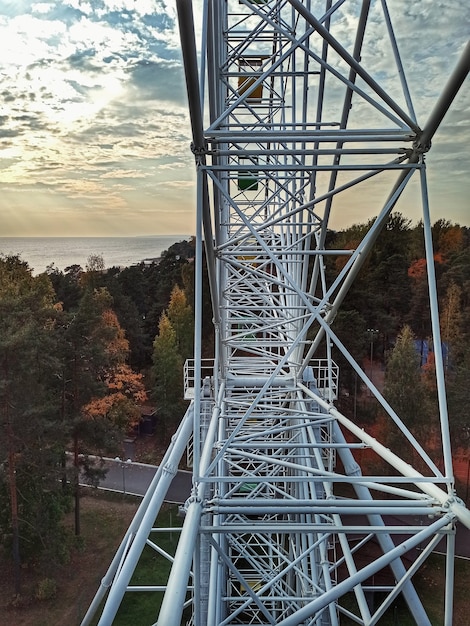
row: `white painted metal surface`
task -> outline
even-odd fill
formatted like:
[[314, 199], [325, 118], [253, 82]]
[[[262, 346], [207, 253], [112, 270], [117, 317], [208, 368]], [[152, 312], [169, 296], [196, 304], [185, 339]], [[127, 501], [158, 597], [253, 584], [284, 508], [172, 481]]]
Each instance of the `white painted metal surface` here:
[[[202, 32], [200, 57], [196, 54], [191, 1], [177, 0], [198, 175], [198, 226], [205, 239], [216, 328], [216, 351], [212, 375], [202, 374], [200, 335], [196, 338], [195, 365], [188, 380], [194, 381], [194, 423], [192, 453], [194, 486], [157, 625], [180, 626], [184, 607], [191, 598], [193, 626], [264, 624], [334, 626], [346, 615], [357, 624], [374, 625], [401, 593], [417, 625], [431, 624], [412, 579], [441, 538], [448, 537], [448, 578], [452, 580], [454, 523], [459, 519], [470, 528], [470, 514], [454, 494], [450, 445], [440, 350], [436, 349], [436, 383], [439, 395], [443, 468], [438, 467], [335, 335], [334, 319], [367, 256], [411, 178], [421, 185], [434, 346], [440, 343], [424, 156], [434, 132], [468, 71], [470, 54], [466, 53], [423, 129], [416, 118], [385, 1], [374, 3], [373, 26], [389, 39], [392, 53], [388, 72], [378, 74], [366, 50], [372, 9], [369, 2], [298, 0], [207, 0], [197, 32]], [[339, 387], [338, 369], [330, 354], [335, 345], [381, 405], [391, 428], [400, 431], [412, 446], [418, 470], [335, 408]], [[376, 206], [377, 219], [354, 250], [328, 250], [326, 243], [331, 217], [346, 212], [353, 193], [367, 203], [377, 203], [377, 188], [385, 200]], [[371, 449], [388, 470], [378, 475], [359, 467], [354, 454], [363, 447]], [[123, 594], [112, 587], [101, 624], [111, 624]], [[345, 6], [356, 11], [354, 36], [343, 24]], [[451, 583], [445, 587], [446, 624], [452, 624]], [[326, 269], [326, 258], [339, 258], [340, 273], [332, 279]], [[202, 249], [199, 245], [197, 264], [200, 283]], [[200, 333], [200, 299], [195, 318]], [[374, 592], [380, 592], [380, 602], [370, 602]]]

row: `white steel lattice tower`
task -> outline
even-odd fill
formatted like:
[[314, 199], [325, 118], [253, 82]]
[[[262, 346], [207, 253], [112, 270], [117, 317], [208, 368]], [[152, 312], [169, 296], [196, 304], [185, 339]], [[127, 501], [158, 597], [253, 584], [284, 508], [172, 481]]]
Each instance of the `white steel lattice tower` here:
[[[190, 0], [177, 0], [198, 177], [198, 243], [196, 265], [197, 288], [200, 298], [204, 239], [214, 315], [216, 346], [213, 367], [201, 361], [201, 336], [195, 342], [193, 402], [99, 593], [113, 583], [99, 624], [111, 624], [183, 450], [192, 432], [193, 489], [157, 625], [180, 626], [184, 606], [192, 606], [191, 624], [202, 626], [249, 624], [333, 626], [342, 622], [374, 625], [402, 593], [414, 621], [420, 626], [431, 623], [413, 584], [413, 577], [444, 536], [447, 551], [446, 624], [451, 625], [455, 523], [458, 519], [470, 528], [470, 514], [454, 493], [437, 304], [424, 155], [439, 124], [469, 70], [468, 47], [423, 129], [416, 120], [386, 2], [272, 0], [208, 0], [204, 5], [199, 70]], [[420, 184], [440, 416], [442, 465], [438, 467], [335, 334], [335, 316], [411, 178]], [[331, 356], [335, 349], [350, 366], [359, 380], [377, 400], [392, 429], [412, 445], [416, 468], [355, 424], [355, 416], [342, 414], [335, 406], [339, 391], [338, 368]], [[364, 203], [376, 203], [376, 218], [353, 251], [327, 249], [330, 219], [360, 196]], [[367, 46], [370, 23], [388, 42], [391, 64], [376, 75]], [[382, 462], [380, 475], [368, 473], [356, 463], [355, 453], [366, 447]], [[355, 33], [343, 27], [346, 14], [354, 14]], [[196, 332], [201, 328], [201, 300], [196, 308]], [[327, 271], [334, 260], [337, 273]], [[380, 591], [380, 602], [370, 601]]]

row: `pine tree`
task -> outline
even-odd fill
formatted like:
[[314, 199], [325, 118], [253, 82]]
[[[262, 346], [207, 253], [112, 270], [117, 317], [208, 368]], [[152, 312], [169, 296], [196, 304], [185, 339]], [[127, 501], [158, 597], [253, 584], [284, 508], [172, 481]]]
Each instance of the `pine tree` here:
[[430, 418], [430, 414], [426, 390], [423, 383], [420, 365], [420, 357], [415, 346], [414, 336], [409, 326], [404, 326], [397, 338], [396, 343], [387, 360], [385, 373], [384, 396], [408, 428], [413, 431], [425, 431]]
[[57, 478], [60, 467], [60, 451], [64, 438], [60, 423], [55, 380], [59, 365], [57, 358], [56, 319], [57, 311], [54, 306], [54, 292], [47, 276], [33, 277], [27, 264], [15, 256], [0, 258], [0, 459], [6, 471], [0, 474], [3, 514], [0, 518], [0, 536], [11, 539], [14, 569], [13, 574], [15, 592], [20, 593], [20, 574], [23, 555], [32, 556], [46, 550], [53, 554], [55, 542], [59, 550], [59, 524], [65, 505]]
[[178, 351], [183, 361], [193, 356], [194, 329], [194, 315], [191, 307], [187, 302], [185, 291], [175, 285], [170, 296], [170, 302], [166, 314], [171, 325], [175, 333], [175, 340]]
[[448, 370], [451, 360], [455, 362], [460, 360], [462, 353], [462, 315], [461, 302], [462, 290], [456, 283], [451, 282], [448, 288], [443, 302], [441, 306], [440, 319], [441, 333], [442, 341], [445, 346], [445, 362], [446, 370]]
[[163, 313], [159, 323], [159, 333], [154, 340], [153, 365], [152, 372], [154, 377], [153, 396], [157, 404], [158, 415], [168, 427], [174, 428], [182, 415], [183, 407], [183, 361], [178, 349], [176, 333], [167, 315]]

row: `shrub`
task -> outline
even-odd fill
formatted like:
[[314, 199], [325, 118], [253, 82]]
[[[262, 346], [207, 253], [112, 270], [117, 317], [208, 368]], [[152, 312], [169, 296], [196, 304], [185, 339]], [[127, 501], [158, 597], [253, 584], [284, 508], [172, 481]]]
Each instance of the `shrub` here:
[[55, 579], [49, 578], [44, 578], [38, 582], [36, 589], [35, 596], [36, 600], [42, 601], [49, 600], [55, 597], [57, 592], [57, 585]]

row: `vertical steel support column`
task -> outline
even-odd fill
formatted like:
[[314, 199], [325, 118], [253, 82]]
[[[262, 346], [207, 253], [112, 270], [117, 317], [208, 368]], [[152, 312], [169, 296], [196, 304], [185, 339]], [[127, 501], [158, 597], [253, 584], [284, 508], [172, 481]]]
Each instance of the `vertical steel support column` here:
[[444, 626], [453, 626], [453, 606], [454, 586], [455, 564], [455, 529], [447, 535], [446, 555], [447, 553], [446, 563], [445, 599]]
[[202, 207], [203, 199], [202, 195], [203, 187], [201, 180], [204, 174], [200, 168], [197, 171], [198, 188], [197, 199], [196, 239], [195, 280], [195, 336], [194, 351], [195, 373], [194, 401], [195, 407], [195, 420], [193, 436], [193, 481], [197, 483], [201, 472], [199, 467], [201, 444], [200, 438], [201, 396], [202, 378], [201, 380], [202, 340], [202, 230]]
[[[194, 349], [195, 369], [194, 406], [195, 404], [193, 439], [193, 485], [197, 485], [200, 475], [201, 426], [201, 391], [202, 387], [201, 368], [202, 350], [201, 352], [202, 332], [202, 222], [203, 185], [201, 181], [203, 173], [199, 167], [197, 173], [198, 184], [197, 189], [196, 247], [195, 288], [195, 338]], [[196, 536], [195, 542], [193, 570], [194, 582], [194, 606], [200, 606], [201, 572], [200, 545], [200, 537]], [[202, 626], [196, 618], [195, 626]]]
[[[192, 0], [176, 0], [184, 66], [193, 140], [192, 148], [195, 155], [197, 168], [205, 166], [206, 143], [204, 135], [201, 96], [198, 79], [199, 74], [197, 60], [197, 53], [194, 30], [194, 22], [192, 8]], [[214, 272], [215, 262], [209, 208], [209, 197], [205, 175], [202, 184], [202, 210], [209, 281], [214, 312], [217, 323], [218, 307], [218, 299], [216, 279]]]
[[[434, 256], [426, 179], [425, 166], [423, 162], [421, 169], [423, 216], [423, 221], [429, 294], [432, 332], [434, 345], [435, 367], [441, 429], [442, 445], [444, 464], [444, 473], [447, 478], [453, 477], [453, 467], [448, 414], [445, 389], [444, 367], [443, 360], [439, 318], [437, 289], [434, 262]], [[453, 486], [448, 483], [447, 488], [450, 494], [453, 490]]]

